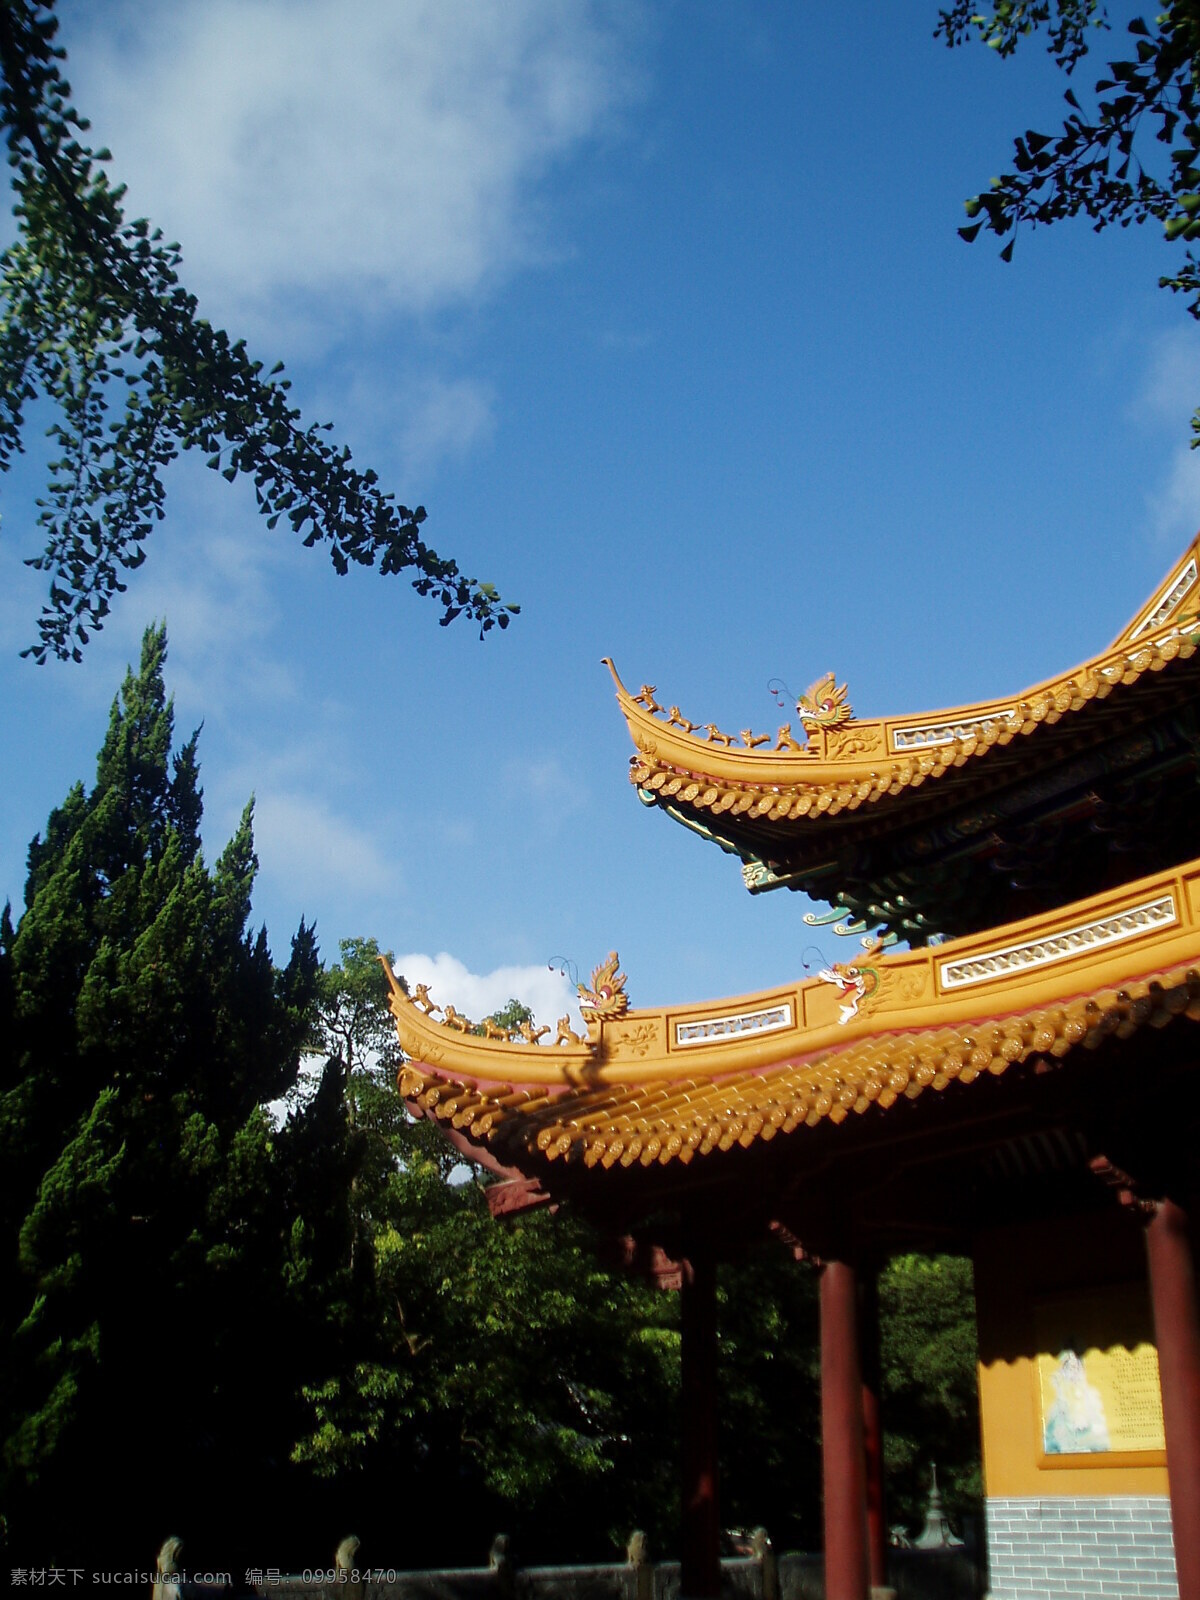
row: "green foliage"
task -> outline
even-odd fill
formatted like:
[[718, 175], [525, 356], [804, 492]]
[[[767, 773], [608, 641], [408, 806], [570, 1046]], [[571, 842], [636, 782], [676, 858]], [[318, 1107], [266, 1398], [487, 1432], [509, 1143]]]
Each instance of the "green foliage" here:
[[[309, 1151], [341, 1178], [324, 1189], [332, 1204], [306, 1246], [318, 1268], [307, 1289], [323, 1309], [329, 1335], [320, 1374], [304, 1384], [309, 1419], [292, 1455], [334, 1501], [352, 1485], [355, 1525], [394, 1540], [394, 1506], [408, 1494], [456, 1507], [448, 1525], [436, 1519], [405, 1531], [404, 1563], [482, 1562], [492, 1533], [500, 1524], [539, 1559], [612, 1557], [647, 1514], [660, 1541], [674, 1539], [674, 1442], [677, 1345], [674, 1301], [601, 1269], [589, 1230], [571, 1217], [540, 1212], [503, 1225], [491, 1219], [480, 1183], [449, 1181], [459, 1159], [432, 1123], [411, 1120], [391, 1085], [398, 1055], [374, 941], [343, 943], [340, 964], [324, 974], [315, 1045], [330, 1057], [317, 1096], [285, 1129], [294, 1161], [324, 1095], [325, 1134]], [[312, 1170], [302, 1162], [293, 1179], [308, 1193], [310, 1218], [320, 1212]], [[515, 1001], [497, 1016], [507, 1026], [529, 1017]], [[323, 1256], [320, 1234], [339, 1245]]]
[[819, 1333], [816, 1274], [773, 1244], [740, 1264], [722, 1266], [718, 1277], [721, 1501], [722, 1525], [746, 1529], [765, 1525], [778, 1549], [819, 1549], [822, 1541], [821, 1496]]
[[[245, 933], [255, 862], [248, 814], [211, 872], [199, 851], [200, 796], [193, 738], [172, 758], [172, 712], [161, 686], [165, 639], [153, 631], [114, 708], [92, 791], [77, 786], [31, 846], [27, 912], [0, 920], [0, 1199], [3, 1203], [0, 1396], [5, 1501], [17, 1545], [95, 1559], [108, 1540], [152, 1550], [166, 1528], [210, 1524], [258, 1561], [266, 1523], [272, 1558], [299, 1567], [329, 1558], [315, 1540], [352, 1525], [396, 1565], [480, 1563], [500, 1526], [531, 1561], [612, 1559], [636, 1525], [664, 1555], [678, 1547], [678, 1301], [602, 1268], [595, 1234], [567, 1210], [493, 1221], [481, 1182], [462, 1182], [458, 1157], [431, 1122], [410, 1118], [392, 1083], [400, 1059], [375, 941], [344, 941], [336, 966], [317, 974], [311, 935], [302, 927], [286, 970], [273, 969], [263, 939]], [[819, 1543], [819, 1384], [814, 1274], [767, 1251], [719, 1275], [723, 1523], [768, 1526], [781, 1546]], [[970, 1273], [961, 1261], [901, 1257], [883, 1274], [884, 1380], [892, 1519], [919, 1524], [933, 1447], [950, 1508], [960, 1514], [978, 1493]], [[324, 1063], [307, 1095], [293, 1094], [301, 1049]], [[446, 1509], [405, 1527], [398, 1543], [395, 1507], [408, 1502]], [[277, 1128], [262, 1104], [290, 1092], [291, 1113]], [[515, 1002], [497, 1017], [507, 1025], [528, 1015]]]
[[1048, 33], [1049, 47], [1059, 66], [1070, 71], [1089, 50], [1089, 33], [1107, 27], [1102, 0], [993, 0], [990, 10], [983, 10], [977, 0], [955, 0], [950, 7], [942, 10], [935, 36], [942, 36], [951, 47], [976, 37], [1003, 57], [1010, 56], [1022, 39], [1044, 29]]
[[[515, 1033], [521, 1023], [533, 1023], [534, 1017], [532, 1010], [515, 997], [510, 997], [506, 1004], [495, 1011], [487, 1020], [501, 1028], [509, 1030]], [[486, 1034], [484, 1024], [480, 1023], [471, 1031], [480, 1036]]]
[[[723, 1266], [719, 1277], [722, 1519], [724, 1526], [766, 1525], [779, 1548], [818, 1549], [821, 1543], [820, 1373], [817, 1274], [773, 1248], [734, 1266]], [[976, 1374], [975, 1311], [970, 1263], [957, 1257], [908, 1255], [892, 1258], [879, 1274], [880, 1356], [888, 1521], [917, 1532], [922, 1526], [933, 1463], [947, 1510], [960, 1527], [964, 1515], [978, 1513], [982, 1496]]]
[[[207, 1516], [236, 1535], [239, 1514], [265, 1516], [282, 1563], [326, 1560], [307, 1532], [354, 1525], [390, 1563], [483, 1562], [492, 1532], [503, 1526], [528, 1560], [612, 1559], [636, 1525], [662, 1554], [677, 1548], [679, 1315], [676, 1299], [601, 1268], [595, 1235], [567, 1210], [494, 1222], [480, 1182], [462, 1182], [458, 1157], [431, 1122], [410, 1118], [392, 1084], [399, 1056], [375, 941], [344, 941], [337, 965], [318, 975], [306, 929], [282, 974], [244, 929], [254, 864], [248, 816], [211, 873], [200, 858], [194, 741], [171, 763], [171, 710], [161, 691], [163, 637], [153, 632], [113, 714], [91, 793], [77, 786], [30, 849], [30, 905], [18, 925], [0, 921], [0, 997], [6, 997], [0, 1139], [5, 1252], [3, 1418], [5, 1491], [17, 1538], [60, 1539], [54, 1507], [79, 1504], [90, 1557], [112, 1518], [151, 1548], [166, 1526], [192, 1526]], [[779, 1545], [814, 1548], [820, 1541], [819, 1375], [815, 1275], [768, 1251], [719, 1274], [722, 1522], [768, 1526]], [[902, 1257], [889, 1264], [880, 1283], [890, 1518], [919, 1526], [933, 1457], [952, 1514], [973, 1509], [979, 1492], [970, 1268], [951, 1258]], [[295, 1083], [300, 1048], [325, 1060], [314, 1087], [276, 1129], [260, 1107]], [[128, 1418], [170, 1417], [171, 1472], [132, 1435]], [[407, 1527], [398, 1547], [394, 1507], [407, 1501], [452, 1509]]]
[[348, 449], [330, 442], [326, 425], [304, 425], [279, 363], [268, 374], [239, 341], [199, 317], [195, 298], [179, 283], [180, 252], [144, 219], [126, 220], [123, 186], [111, 184], [104, 167], [109, 155], [80, 142], [89, 125], [70, 104], [70, 89], [60, 71], [53, 0], [7, 0], [0, 8], [0, 119], [12, 168], [18, 238], [0, 258], [0, 471], [21, 451], [28, 405], [44, 396], [56, 410], [50, 479], [39, 520], [46, 546], [29, 564], [51, 575], [49, 601], [39, 620], [39, 639], [27, 654], [75, 658], [105, 617], [126, 573], [143, 563], [145, 538], [164, 514], [163, 470], [181, 451], [198, 450], [228, 481], [248, 476], [270, 528], [284, 518], [306, 546], [326, 543], [336, 571], [377, 564], [382, 574], [414, 570], [413, 588], [441, 602], [443, 625], [464, 612], [486, 630], [505, 627], [519, 607], [504, 604], [493, 586], [466, 577], [422, 541], [425, 508], [397, 505], [372, 471], [355, 468]]
[[936, 1465], [946, 1511], [960, 1526], [963, 1515], [977, 1513], [982, 1501], [976, 1361], [977, 1351], [973, 1278], [970, 1261], [957, 1257], [905, 1255], [892, 1258], [880, 1275], [879, 1290], [888, 1522], [920, 1531], [930, 1484], [930, 1466]]
[[388, 988], [381, 960], [383, 955], [374, 939], [359, 938], [340, 941], [340, 963], [320, 973], [317, 1009], [314, 1020], [313, 1049], [329, 1057], [336, 1057], [348, 1074], [395, 1070], [400, 1060], [396, 1031], [388, 1010]]
[[198, 846], [201, 805], [194, 737], [172, 757], [173, 713], [163, 688], [164, 632], [152, 629], [114, 707], [91, 791], [78, 784], [30, 847], [25, 913], [2, 929], [3, 1072], [0, 1078], [0, 1429], [3, 1495], [13, 1538], [27, 1548], [95, 1558], [101, 1549], [127, 1559], [135, 1526], [149, 1551], [165, 1520], [200, 1514], [233, 1484], [263, 1474], [281, 1429], [286, 1436], [296, 1379], [270, 1332], [288, 1311], [285, 1247], [288, 1224], [273, 1129], [262, 1107], [294, 1082], [317, 982], [312, 932], [301, 925], [286, 969], [273, 967], [264, 936], [246, 931], [255, 865], [249, 810], [213, 869], [206, 867]]
[[[1186, 244], [1184, 263], [1175, 274], [1160, 278], [1160, 285], [1190, 296], [1188, 311], [1200, 319], [1200, 262], [1191, 245], [1200, 235], [1200, 5], [1196, 0], [1172, 0], [1148, 22], [1138, 16], [1128, 24], [1129, 54], [1110, 63], [1092, 85], [1095, 109], [1086, 109], [1072, 89], [1065, 92], [1068, 112], [1058, 134], [1029, 130], [1015, 140], [1013, 171], [991, 181], [990, 189], [965, 202], [970, 223], [959, 232], [971, 242], [985, 229], [1001, 237], [1012, 234], [1000, 255], [1011, 260], [1017, 227], [1047, 224], [1084, 214], [1096, 229], [1158, 221], [1168, 242]], [[986, 9], [971, 0], [957, 0], [941, 13], [937, 32], [952, 47], [974, 36], [1005, 57], [1026, 37], [1043, 32], [1058, 65], [1070, 74], [1087, 54], [1093, 31], [1107, 25], [1100, 0], [996, 0]], [[1193, 419], [1193, 447], [1200, 443], [1200, 411]]]

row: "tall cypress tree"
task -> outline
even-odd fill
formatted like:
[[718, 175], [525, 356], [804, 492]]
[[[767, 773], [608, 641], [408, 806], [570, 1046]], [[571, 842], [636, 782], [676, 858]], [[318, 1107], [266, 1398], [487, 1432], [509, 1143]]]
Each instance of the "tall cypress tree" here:
[[146, 632], [139, 671], [129, 673], [113, 707], [92, 790], [76, 785], [30, 847], [25, 914], [0, 926], [0, 1292], [2, 1479], [13, 1559], [143, 1564], [165, 1532], [229, 1518], [241, 1485], [258, 1487], [287, 1456], [294, 1372], [277, 1336], [288, 1310], [291, 1231], [267, 1105], [295, 1082], [317, 984], [314, 934], [302, 922], [285, 969], [273, 966], [264, 931], [247, 931], [255, 869], [250, 806], [212, 870], [202, 858], [196, 734], [173, 755], [173, 708], [164, 690], [165, 629]]

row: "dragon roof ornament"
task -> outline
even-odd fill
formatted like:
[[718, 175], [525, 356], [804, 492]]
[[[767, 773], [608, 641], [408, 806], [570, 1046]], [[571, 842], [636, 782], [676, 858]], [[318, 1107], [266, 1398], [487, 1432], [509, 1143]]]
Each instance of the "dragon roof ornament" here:
[[605, 1019], [614, 1019], [623, 1015], [628, 1010], [628, 997], [625, 991], [626, 975], [619, 971], [619, 958], [616, 951], [611, 951], [605, 962], [593, 969], [590, 987], [577, 983], [580, 1009], [590, 1030], [593, 1024]]
[[854, 718], [853, 710], [847, 699], [847, 684], [836, 685], [836, 675], [830, 671], [809, 687], [808, 691], [797, 698], [796, 705], [797, 713], [807, 729], [838, 727]]

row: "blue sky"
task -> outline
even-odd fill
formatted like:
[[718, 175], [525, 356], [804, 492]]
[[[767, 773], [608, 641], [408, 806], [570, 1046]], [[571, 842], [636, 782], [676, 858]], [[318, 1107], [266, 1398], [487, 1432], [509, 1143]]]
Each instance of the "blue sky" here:
[[601, 656], [695, 720], [767, 730], [782, 720], [765, 686], [776, 675], [798, 690], [833, 667], [860, 715], [937, 708], [1018, 688], [1107, 644], [1200, 525], [1200, 464], [1188, 449], [1188, 419], [1200, 396], [1200, 333], [1157, 283], [1173, 252], [1148, 230], [1094, 236], [1084, 224], [1021, 237], [1009, 267], [989, 242], [961, 243], [962, 200], [1007, 166], [1014, 132], [1057, 125], [1063, 86], [1048, 59], [946, 49], [932, 39], [936, 4], [810, 0], [505, 0], [356, 0], [175, 0], [169, 7], [71, 1], [61, 7], [69, 77], [137, 210], [178, 238], [203, 311], [291, 370], [295, 396], [408, 502], [427, 505], [429, 539], [524, 608], [506, 636], [449, 628], [403, 582], [357, 571], [347, 579], [257, 520], [250, 491], [186, 461], [171, 472], [168, 519], [83, 666], [22, 662], [40, 602], [29, 475], [0, 485], [0, 715], [9, 762], [0, 800], [0, 891], [20, 907], [27, 843], [77, 776], [90, 782], [109, 703], [147, 622], [165, 615], [180, 735], [201, 721], [207, 853], [216, 854], [254, 792], [261, 873], [254, 907], [281, 955], [300, 915], [315, 919], [327, 958], [344, 936], [373, 934], [417, 978], [444, 952], [433, 993], [479, 1011], [518, 991], [551, 1021], [564, 991], [546, 963], [565, 956], [584, 972], [616, 946], [636, 1005], [732, 994], [790, 980], [843, 942], [805, 928], [797, 895], [748, 896], [735, 862], [639, 804], [626, 778], [629, 745]]

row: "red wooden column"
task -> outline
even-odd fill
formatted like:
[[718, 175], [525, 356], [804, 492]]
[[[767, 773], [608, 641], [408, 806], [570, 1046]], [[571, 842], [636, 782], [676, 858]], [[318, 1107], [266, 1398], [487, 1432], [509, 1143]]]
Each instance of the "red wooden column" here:
[[1186, 1211], [1170, 1199], [1159, 1203], [1146, 1231], [1150, 1286], [1161, 1384], [1172, 1522], [1180, 1600], [1200, 1600], [1200, 1329], [1195, 1264]]
[[682, 1266], [681, 1303], [682, 1482], [681, 1600], [711, 1600], [721, 1594], [718, 1509], [716, 1326], [716, 1274], [713, 1253], [700, 1243], [692, 1245]]
[[865, 1453], [865, 1483], [869, 1582], [872, 1589], [887, 1587], [887, 1537], [883, 1458], [883, 1438], [880, 1401], [881, 1387], [880, 1337], [877, 1265], [873, 1263], [863, 1274], [860, 1289], [860, 1347], [862, 1374], [862, 1403]]
[[861, 1372], [858, 1347], [858, 1316], [856, 1274], [851, 1264], [827, 1260], [820, 1269], [820, 1320], [824, 1502], [825, 1600], [868, 1600], [869, 1579], [867, 1549], [866, 1498]]

